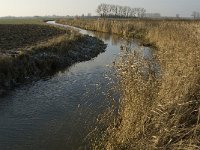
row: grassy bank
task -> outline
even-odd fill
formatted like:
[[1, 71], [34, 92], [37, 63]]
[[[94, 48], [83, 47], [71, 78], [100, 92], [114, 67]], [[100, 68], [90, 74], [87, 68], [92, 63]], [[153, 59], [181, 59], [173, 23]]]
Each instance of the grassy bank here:
[[[199, 122], [200, 116], [200, 37], [200, 21], [175, 21], [147, 20], [90, 20], [60, 20], [59, 22], [97, 31], [116, 33], [117, 34], [132, 38], [139, 38], [146, 42], [145, 44], [153, 45], [156, 49], [155, 56], [160, 65], [160, 73], [158, 77], [153, 69], [151, 62], [141, 57], [134, 53], [127, 54], [122, 56], [116, 67], [118, 71], [119, 85], [121, 93], [119, 118], [117, 123], [113, 121], [113, 125], [108, 128], [100, 143], [96, 148], [103, 147], [107, 149], [200, 149], [200, 126]], [[146, 76], [144, 79], [144, 70], [140, 69], [145, 66], [147, 67]]]
[[27, 82], [38, 79], [45, 76], [48, 76], [63, 68], [68, 67], [76, 62], [88, 60], [97, 56], [101, 52], [105, 51], [105, 46], [103, 42], [95, 38], [88, 36], [80, 34], [76, 31], [65, 29], [58, 28], [46, 25], [23, 25], [0, 25], [0, 34], [2, 35], [0, 41], [0, 81], [0, 95], [4, 93], [8, 90], [21, 83]]

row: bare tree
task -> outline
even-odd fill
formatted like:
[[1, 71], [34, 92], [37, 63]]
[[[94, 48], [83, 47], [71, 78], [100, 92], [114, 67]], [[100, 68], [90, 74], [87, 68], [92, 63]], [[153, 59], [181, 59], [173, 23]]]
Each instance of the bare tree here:
[[131, 17], [131, 9], [132, 11], [131, 7], [126, 7], [126, 15], [127, 17]]
[[106, 4], [102, 4], [103, 17], [109, 16], [108, 15], [109, 9], [109, 5]]
[[102, 17], [137, 17], [135, 16], [140, 17], [144, 17], [144, 15], [146, 11], [144, 8], [132, 8], [128, 6], [111, 5], [109, 4], [100, 4], [97, 8], [96, 12]]
[[136, 12], [137, 14], [136, 8], [132, 8], [131, 11], [131, 17], [136, 17]]
[[140, 11], [140, 17], [144, 18], [143, 17], [145, 16], [146, 10], [143, 8], [141, 8]]
[[123, 17], [123, 7], [121, 6], [118, 7], [119, 11], [118, 16]]
[[140, 17], [140, 8], [135, 8], [137, 18], [138, 17]]
[[101, 17], [103, 13], [102, 8], [102, 4], [98, 5], [96, 12], [97, 12]]
[[118, 15], [118, 10], [119, 12], [118, 5], [113, 5], [115, 6], [113, 12], [114, 10], [115, 17], [119, 16]]
[[126, 17], [127, 11], [127, 7], [122, 7], [122, 17]]

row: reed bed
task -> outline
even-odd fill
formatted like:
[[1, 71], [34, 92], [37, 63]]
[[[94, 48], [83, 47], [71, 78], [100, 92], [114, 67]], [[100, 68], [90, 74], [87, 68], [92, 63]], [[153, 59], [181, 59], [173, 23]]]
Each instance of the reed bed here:
[[[157, 59], [160, 65], [160, 74], [159, 78], [155, 76], [155, 72], [151, 68], [152, 63], [139, 60], [132, 54], [126, 61], [122, 60], [119, 64], [118, 72], [120, 77], [121, 100], [120, 113], [122, 120], [119, 127], [114, 129], [107, 144], [107, 149], [199, 149], [200, 129], [199, 121], [200, 107], [200, 78], [199, 74], [200, 68], [200, 58], [199, 29], [199, 22], [184, 22], [172, 21], [170, 22], [165, 21], [161, 22], [157, 22], [155, 25], [146, 25], [146, 23], [140, 23], [141, 29], [144, 30], [144, 38], [148, 43], [152, 43], [157, 49], [155, 53]], [[141, 67], [146, 65], [148, 63], [149, 73], [148, 79], [143, 78], [143, 74], [140, 73]], [[134, 62], [135, 59], [139, 64]]]
[[[58, 21], [71, 25], [75, 25], [82, 28], [105, 32], [115, 33], [130, 38], [138, 38], [142, 40], [142, 45], [154, 46], [154, 51], [155, 59], [159, 62], [160, 68], [159, 75], [157, 75], [152, 66], [152, 62], [138, 56], [133, 52], [122, 55], [120, 60], [116, 64], [117, 73], [119, 81], [118, 86], [121, 94], [120, 99], [119, 119], [117, 127], [114, 123], [107, 128], [107, 131], [100, 145], [106, 149], [193, 149], [200, 149], [200, 41], [200, 22], [184, 20], [183, 21], [169, 20], [112, 20], [107, 20], [62, 20]], [[150, 68], [144, 73], [142, 67]], [[98, 145], [94, 145], [93, 149], [99, 149]]]

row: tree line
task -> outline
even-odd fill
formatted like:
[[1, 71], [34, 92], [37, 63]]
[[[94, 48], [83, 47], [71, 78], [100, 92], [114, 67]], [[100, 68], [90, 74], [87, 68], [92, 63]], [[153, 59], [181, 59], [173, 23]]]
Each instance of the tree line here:
[[146, 10], [143, 8], [132, 8], [128, 6], [124, 6], [108, 4], [102, 4], [98, 5], [96, 12], [102, 17], [120, 17], [124, 18], [137, 17], [144, 17]]

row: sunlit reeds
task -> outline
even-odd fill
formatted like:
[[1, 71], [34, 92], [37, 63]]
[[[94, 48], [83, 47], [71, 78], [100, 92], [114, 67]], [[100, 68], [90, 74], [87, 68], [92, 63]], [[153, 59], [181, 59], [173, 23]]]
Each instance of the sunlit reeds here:
[[[155, 54], [160, 65], [160, 78], [146, 80], [141, 77], [140, 69], [134, 69], [138, 66], [133, 62], [133, 58], [128, 59], [128, 62], [120, 63], [123, 64], [119, 72], [120, 78], [120, 84], [123, 95], [121, 97], [122, 104], [121, 109], [121, 115], [122, 121], [120, 127], [114, 132], [114, 142], [110, 142], [110, 149], [116, 149], [115, 144], [122, 148], [135, 149], [198, 149], [200, 136], [199, 134], [200, 126], [199, 122], [200, 102], [200, 61], [199, 28], [199, 22], [169, 22], [165, 21], [156, 23], [160, 25], [144, 26], [140, 26], [146, 29], [145, 39], [156, 46]], [[144, 65], [147, 63], [141, 63]]]
[[118, 86], [121, 92], [120, 105], [120, 114], [118, 126], [111, 126], [107, 129], [107, 133], [104, 140], [102, 142], [106, 149], [200, 149], [200, 91], [200, 21], [190, 21], [144, 20], [94, 20], [90, 21], [74, 20], [70, 20], [65, 22], [67, 23], [88, 29], [114, 33], [131, 38], [140, 38], [143, 44], [153, 45], [155, 57], [160, 67], [159, 76], [155, 76], [155, 72], [150, 69], [146, 73], [148, 74], [147, 78], [142, 71], [144, 66], [151, 68], [152, 62], [139, 58], [133, 53], [123, 55], [116, 65], [118, 73], [119, 84]]

